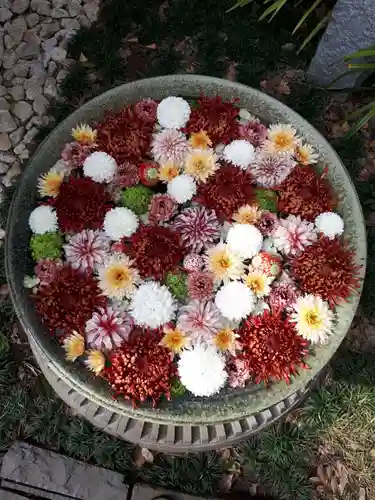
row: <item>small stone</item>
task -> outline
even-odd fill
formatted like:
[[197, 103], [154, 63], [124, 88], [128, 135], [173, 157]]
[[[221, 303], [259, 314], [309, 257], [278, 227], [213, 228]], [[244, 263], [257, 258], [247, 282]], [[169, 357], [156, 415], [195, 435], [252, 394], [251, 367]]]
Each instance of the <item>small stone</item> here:
[[10, 140], [13, 146], [15, 146], [19, 144], [22, 139], [23, 136], [25, 131], [24, 127], [20, 127], [9, 135]]
[[20, 144], [13, 149], [14, 153], [18, 156], [22, 154], [23, 154], [26, 149], [26, 145], [22, 142]]
[[29, 100], [35, 100], [38, 95], [42, 94], [42, 88], [41, 86], [34, 84], [30, 84], [32, 85], [28, 85], [26, 89], [26, 98]]
[[29, 64], [28, 62], [19, 60], [13, 70], [15, 76], [22, 77], [24, 78], [27, 77], [29, 70]]
[[11, 36], [8, 34], [6, 34], [4, 38], [4, 42], [5, 48], [10, 49], [14, 48], [14, 47], [18, 46], [18, 42]]
[[81, 14], [79, 17], [79, 22], [82, 27], [87, 28], [91, 26], [91, 22], [90, 21], [86, 16], [87, 15]]
[[19, 118], [22, 123], [26, 122], [31, 116], [33, 112], [33, 110], [31, 106], [28, 102], [24, 101], [19, 101], [14, 105], [13, 112], [15, 116]]
[[[2, 97], [8, 93], [7, 89], [6, 88], [6, 87], [0, 85], [0, 97]], [[0, 109], [4, 109], [1, 107], [1, 103], [0, 105]]]
[[46, 0], [31, 0], [31, 10], [41, 15], [45, 16], [49, 16], [51, 12], [51, 8], [49, 4]]
[[25, 20], [22, 16], [15, 19], [14, 19], [7, 29], [8, 33], [16, 42], [18, 44], [20, 43], [26, 30], [27, 30], [27, 25]]
[[0, 151], [8, 151], [11, 147], [11, 143], [8, 134], [4, 133], [1, 133], [0, 136]]
[[60, 26], [58, 22], [54, 21], [50, 23], [43, 23], [39, 34], [43, 38], [47, 38], [54, 34], [59, 30]]
[[10, 19], [11, 19], [12, 15], [12, 13], [8, 8], [2, 7], [0, 9], [0, 23], [4, 23]]
[[13, 67], [18, 58], [18, 56], [14, 50], [10, 49], [6, 49], [4, 53], [3, 60], [3, 65], [4, 69], [9, 69]]
[[13, 154], [4, 152], [0, 152], [0, 161], [6, 163], [10, 165], [13, 164], [14, 161], [16, 161], [16, 157]]
[[68, 12], [64, 9], [60, 8], [53, 8], [50, 14], [52, 18], [58, 19], [66, 17], [70, 17], [69, 16]]
[[17, 125], [13, 117], [7, 109], [0, 109], [0, 132], [11, 132], [17, 128]]
[[57, 96], [57, 93], [56, 82], [54, 78], [48, 77], [45, 84], [44, 89], [44, 94], [45, 96], [53, 98]]
[[52, 37], [42, 42], [42, 47], [47, 53], [51, 53], [52, 49], [57, 45], [57, 39], [54, 37]]
[[23, 99], [24, 99], [24, 90], [22, 85], [15, 85], [10, 89], [10, 93], [12, 97], [15, 101], [19, 101]]
[[67, 7], [69, 14], [73, 19], [75, 17], [79, 14], [81, 10], [81, 4], [80, 0], [70, 0]]
[[57, 75], [56, 80], [59, 83], [61, 83], [66, 77], [69, 74], [67, 70], [63, 69], [62, 70], [61, 69]]
[[29, 5], [29, 0], [13, 0], [13, 1], [11, 5], [12, 12], [16, 14], [21, 14], [23, 13], [28, 9]]
[[25, 20], [26, 18], [26, 22], [29, 28], [32, 28], [38, 24], [40, 18], [38, 14], [34, 12], [27, 14]]
[[57, 69], [57, 65], [54, 61], [50, 61], [48, 65], [48, 69], [47, 72], [49, 76], [53, 76]]
[[38, 95], [33, 104], [33, 108], [35, 112], [39, 115], [42, 115], [46, 113], [47, 109], [49, 104], [47, 99], [42, 95]]
[[[38, 128], [36, 127], [31, 127], [25, 135], [23, 140], [24, 144], [30, 144], [34, 139], [38, 133]], [[16, 152], [15, 149], [14, 151]]]
[[[38, 61], [36, 61], [30, 64], [30, 73], [32, 77], [36, 77], [37, 76], [39, 77], [44, 76], [45, 73], [43, 65]], [[44, 83], [44, 78], [43, 81]]]
[[52, 60], [57, 61], [57, 62], [62, 61], [66, 58], [67, 52], [66, 50], [60, 47], [57, 47], [53, 48], [50, 55], [51, 55]]
[[67, 18], [69, 19], [62, 19], [61, 24], [62, 27], [67, 30], [71, 31], [75, 31], [80, 29], [80, 25], [77, 19], [71, 19]]
[[16, 178], [20, 175], [21, 171], [21, 167], [20, 162], [16, 161], [6, 174], [3, 179], [3, 183], [5, 187], [11, 187], [11, 186]]
[[296, 49], [296, 45], [293, 43], [287, 43], [285, 44], [281, 47], [284, 51], [291, 52], [295, 50]]
[[40, 51], [40, 38], [34, 33], [29, 30], [25, 33], [24, 40], [19, 46], [16, 50], [20, 58], [29, 59], [39, 55]]
[[55, 8], [60, 8], [64, 6], [67, 2], [67, 0], [52, 0], [52, 7]]
[[3, 76], [4, 80], [6, 83], [11, 82], [14, 75], [13, 70], [14, 69], [9, 69], [5, 71], [4, 70]]
[[88, 19], [93, 22], [93, 20], [94, 22], [97, 18], [99, 7], [100, 6], [92, 2], [88, 3], [85, 3], [85, 5], [83, 7], [85, 13]]
[[[5, 164], [7, 163], [0, 162], [0, 174], [4, 174], [8, 171], [9, 167], [9, 165]], [[1, 188], [0, 190], [1, 192]]]

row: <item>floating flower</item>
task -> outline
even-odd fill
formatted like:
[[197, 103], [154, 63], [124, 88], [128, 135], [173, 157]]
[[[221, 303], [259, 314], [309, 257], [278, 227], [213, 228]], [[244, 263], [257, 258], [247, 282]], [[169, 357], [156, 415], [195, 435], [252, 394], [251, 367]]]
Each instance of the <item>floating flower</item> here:
[[314, 152], [314, 150], [312, 146], [308, 144], [299, 144], [301, 145], [297, 145], [296, 149], [295, 156], [297, 160], [301, 165], [306, 166], [314, 164], [318, 162], [319, 156], [318, 154]]
[[55, 260], [49, 258], [43, 259], [38, 261], [34, 269], [35, 274], [38, 279], [41, 286], [47, 285], [53, 282], [55, 279], [59, 270], [63, 267], [63, 262], [60, 260]]
[[285, 219], [280, 219], [277, 226], [272, 234], [273, 241], [277, 249], [287, 256], [295, 256], [302, 252], [307, 247], [317, 240], [317, 234], [314, 226], [315, 225], [307, 221], [303, 220], [298, 216], [290, 215]]
[[169, 96], [160, 102], [157, 107], [157, 117], [159, 124], [163, 127], [167, 129], [179, 129], [185, 126], [190, 116], [190, 112], [191, 112], [189, 103], [181, 97]]
[[195, 272], [200, 271], [203, 267], [205, 263], [205, 262], [204, 258], [200, 255], [198, 254], [192, 253], [187, 255], [186, 255], [183, 261], [183, 268], [188, 272]]
[[137, 216], [129, 209], [125, 207], [117, 207], [109, 210], [106, 214], [104, 220], [103, 227], [104, 231], [108, 238], [115, 241], [119, 241], [125, 237], [127, 238], [134, 234], [137, 229], [139, 225], [139, 221]]
[[237, 388], [237, 387], [241, 388], [245, 387], [246, 382], [249, 380], [250, 376], [249, 361], [238, 356], [236, 357], [232, 357], [229, 362], [227, 370], [228, 372], [228, 385], [232, 388]]
[[77, 358], [84, 354], [85, 350], [85, 344], [84, 337], [76, 331], [74, 331], [64, 339], [62, 345], [65, 352], [65, 359], [70, 362], [74, 362]]
[[244, 276], [244, 282], [249, 289], [253, 292], [256, 297], [260, 298], [269, 295], [271, 291], [271, 284], [273, 280], [273, 277], [270, 277], [256, 270], [250, 270], [248, 274]]
[[120, 201], [123, 206], [129, 209], [137, 215], [141, 215], [145, 214], [148, 210], [151, 199], [154, 193], [150, 188], [145, 186], [139, 183], [138, 185], [130, 187], [123, 191], [121, 195]]
[[227, 374], [225, 370], [225, 358], [215, 350], [214, 346], [197, 344], [190, 349], [184, 350], [181, 354], [178, 363], [178, 374], [183, 385], [195, 396], [210, 396], [218, 392], [224, 386], [227, 379]]
[[204, 149], [208, 148], [212, 146], [212, 142], [208, 135], [205, 131], [201, 130], [201, 131], [194, 133], [191, 134], [189, 141], [190, 144], [193, 149]]
[[271, 153], [294, 154], [296, 147], [300, 141], [295, 128], [290, 125], [286, 124], [278, 124], [276, 125], [271, 125], [268, 130], [268, 138], [264, 145], [265, 149]]
[[134, 320], [136, 325], [155, 329], [166, 324], [175, 318], [176, 307], [176, 303], [167, 287], [154, 281], [150, 281], [140, 285], [133, 295], [131, 301], [129, 308], [130, 313]]
[[174, 353], [178, 354], [185, 348], [189, 346], [190, 342], [189, 338], [178, 328], [164, 327], [163, 331], [164, 335], [160, 343], [162, 345]]
[[191, 299], [198, 300], [202, 301], [212, 299], [213, 295], [214, 288], [213, 277], [211, 273], [199, 271], [190, 272], [187, 282], [188, 294]]
[[159, 180], [163, 182], [169, 183], [170, 182], [176, 177], [180, 174], [180, 167], [175, 165], [173, 162], [166, 162], [160, 166], [159, 173]]
[[246, 123], [239, 125], [238, 133], [240, 138], [246, 140], [256, 148], [261, 147], [265, 141], [267, 137], [268, 131], [266, 127], [256, 118], [252, 118]]
[[254, 189], [255, 203], [259, 205], [260, 209], [274, 213], [278, 211], [277, 208], [278, 195], [277, 192], [271, 189], [259, 188], [259, 187]]
[[184, 247], [194, 252], [199, 252], [203, 249], [213, 245], [220, 238], [220, 226], [214, 211], [208, 210], [201, 206], [197, 206], [188, 208], [182, 211], [175, 219], [172, 226], [175, 231], [180, 235], [181, 241]]
[[58, 228], [58, 218], [55, 210], [51, 206], [47, 205], [40, 205], [34, 209], [31, 213], [29, 217], [29, 226], [31, 230], [34, 234], [42, 234], [56, 232]]
[[260, 219], [256, 225], [258, 229], [259, 229], [263, 236], [268, 236], [272, 235], [276, 228], [279, 222], [278, 216], [273, 213], [267, 211], [263, 211]]
[[91, 271], [100, 265], [103, 265], [106, 257], [110, 249], [110, 244], [109, 240], [102, 232], [90, 230], [84, 230], [72, 236], [67, 244], [64, 245], [64, 248], [66, 259], [74, 269], [82, 271]]
[[246, 204], [238, 209], [238, 210], [233, 216], [234, 221], [240, 224], [247, 224], [254, 225], [259, 222], [262, 214], [262, 210], [260, 208], [257, 204]]
[[95, 149], [94, 144], [82, 144], [78, 142], [73, 142], [66, 144], [61, 154], [62, 160], [68, 164], [70, 168], [74, 169], [82, 166], [85, 160]]
[[98, 375], [104, 370], [105, 366], [105, 358], [104, 354], [100, 351], [96, 350], [90, 350], [88, 351], [87, 352], [87, 359], [85, 360], [85, 364], [89, 370], [93, 372], [96, 375]]
[[99, 281], [99, 285], [104, 295], [111, 298], [120, 299], [130, 295], [135, 291], [135, 287], [139, 281], [139, 274], [137, 269], [133, 267], [134, 262], [126, 255], [117, 253], [112, 255], [107, 258], [102, 266], [98, 268]]
[[298, 334], [313, 344], [325, 344], [332, 332], [335, 315], [330, 309], [327, 303], [323, 301], [320, 297], [309, 294], [298, 298], [294, 305], [294, 312], [291, 316], [291, 321], [294, 322]]
[[296, 163], [289, 157], [284, 155], [265, 152], [257, 157], [255, 161], [251, 166], [251, 172], [257, 184], [265, 188], [274, 188], [280, 185], [285, 180], [295, 167]]
[[214, 275], [214, 280], [219, 282], [222, 281], [226, 282], [230, 280], [239, 280], [244, 271], [244, 267], [241, 256], [237, 253], [231, 250], [231, 248], [226, 244], [220, 243], [217, 245], [206, 250], [206, 268]]
[[154, 135], [152, 146], [152, 153], [154, 160], [162, 164], [162, 165], [170, 162], [177, 166], [181, 165], [190, 149], [190, 147], [184, 134], [176, 129], [166, 129]]
[[229, 248], [243, 259], [249, 259], [253, 257], [262, 249], [263, 237], [260, 231], [255, 226], [247, 224], [235, 224], [230, 227], [228, 232], [226, 241]]
[[59, 193], [60, 187], [63, 181], [64, 177], [64, 172], [58, 171], [53, 168], [46, 173], [41, 175], [38, 180], [38, 184], [37, 188], [38, 190], [38, 194], [42, 197], [51, 197], [56, 198]]
[[180, 330], [189, 336], [190, 340], [207, 342], [210, 341], [212, 337], [222, 327], [222, 319], [218, 309], [212, 301], [202, 302], [197, 300], [193, 300], [186, 305], [181, 307], [179, 313], [177, 321], [177, 325]]
[[38, 261], [44, 259], [58, 259], [61, 257], [63, 242], [64, 242], [61, 233], [57, 232], [49, 232], [41, 234], [33, 234], [31, 238], [29, 243], [31, 254], [34, 260]]
[[223, 152], [223, 156], [226, 161], [232, 164], [245, 170], [250, 166], [255, 159], [255, 150], [253, 145], [249, 142], [243, 139], [236, 139], [230, 143], [224, 148]]
[[281, 261], [281, 257], [277, 254], [265, 251], [261, 251], [252, 259], [251, 264], [251, 268], [268, 276], [274, 278], [278, 276], [281, 272], [282, 266]]
[[134, 112], [137, 117], [142, 121], [152, 124], [156, 123], [156, 117], [158, 104], [154, 100], [150, 99], [144, 99], [135, 103], [133, 107]]
[[217, 161], [217, 157], [214, 151], [210, 148], [206, 149], [195, 149], [188, 153], [185, 158], [184, 169], [185, 173], [192, 176], [197, 182], [201, 182], [205, 183], [210, 176], [219, 168]]
[[197, 188], [196, 184], [194, 180], [190, 175], [182, 174], [172, 179], [168, 184], [167, 190], [169, 195], [176, 200], [179, 204], [185, 203], [190, 200], [196, 194]]
[[323, 234], [325, 236], [330, 239], [333, 239], [338, 236], [342, 235], [344, 231], [344, 222], [342, 218], [337, 214], [333, 212], [327, 212], [319, 215], [315, 220], [315, 225], [319, 233]]
[[165, 279], [165, 283], [169, 290], [170, 290], [174, 297], [184, 302], [188, 294], [187, 281], [187, 274], [183, 271], [178, 270], [173, 272], [169, 271], [166, 275]]
[[236, 350], [239, 346], [237, 341], [238, 335], [232, 329], [227, 327], [219, 330], [212, 340], [212, 344], [216, 347], [217, 350], [223, 352], [227, 351], [234, 356]]
[[97, 131], [93, 129], [88, 125], [82, 123], [76, 127], [72, 129], [72, 136], [75, 141], [81, 144], [87, 145], [91, 145], [95, 143], [97, 135]]
[[117, 164], [114, 158], [104, 152], [100, 151], [95, 151], [86, 158], [83, 164], [83, 172], [85, 176], [90, 178], [94, 181], [100, 183], [108, 183], [113, 180], [117, 171]]
[[128, 340], [129, 335], [133, 327], [133, 320], [129, 314], [117, 308], [107, 306], [94, 312], [92, 317], [87, 321], [85, 329], [87, 342], [92, 349], [100, 350], [105, 349], [110, 350], [120, 346], [124, 341]]
[[294, 304], [301, 293], [294, 281], [290, 279], [287, 275], [283, 275], [289, 279], [281, 279], [275, 283], [271, 289], [271, 292], [268, 299], [270, 306], [273, 311], [284, 310], [289, 313], [291, 312]]
[[128, 161], [126, 161], [120, 164], [119, 163], [113, 182], [113, 184], [119, 188], [124, 188], [131, 187], [137, 185], [140, 181], [139, 170], [137, 165]]
[[159, 193], [154, 195], [151, 199], [149, 207], [149, 211], [148, 218], [150, 224], [158, 224], [166, 222], [170, 220], [177, 212], [178, 206], [176, 202], [172, 197], [167, 194], [163, 194]]
[[252, 291], [242, 282], [233, 281], [222, 286], [222, 287], [217, 293], [215, 299], [215, 303], [223, 316], [228, 319], [238, 321], [248, 316], [254, 308], [256, 300]]

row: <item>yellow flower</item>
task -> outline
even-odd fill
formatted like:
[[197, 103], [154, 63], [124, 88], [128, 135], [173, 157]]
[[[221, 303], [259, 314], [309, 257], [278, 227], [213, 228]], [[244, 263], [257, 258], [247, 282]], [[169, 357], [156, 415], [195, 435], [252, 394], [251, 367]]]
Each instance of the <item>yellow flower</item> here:
[[233, 330], [229, 328], [224, 328], [218, 332], [213, 339], [213, 343], [219, 351], [228, 351], [234, 355], [237, 346], [236, 338], [238, 337], [238, 334], [235, 334]]
[[210, 147], [209, 149], [194, 150], [186, 156], [185, 161], [185, 173], [192, 176], [198, 181], [205, 183], [210, 176], [218, 169], [217, 159], [216, 155]]
[[104, 266], [99, 269], [99, 285], [103, 292], [103, 294], [111, 298], [120, 299], [120, 300], [134, 291], [136, 285], [139, 281], [139, 274], [137, 270], [132, 267], [133, 261], [128, 256], [121, 254], [115, 254], [109, 258]]
[[64, 339], [63, 343], [63, 347], [65, 351], [65, 359], [68, 361], [73, 362], [80, 356], [84, 353], [85, 348], [85, 344], [84, 337], [74, 330], [69, 336]]
[[172, 162], [168, 162], [163, 165], [161, 165], [159, 172], [159, 180], [163, 182], [168, 182], [172, 181], [175, 177], [179, 175], [180, 171], [179, 167], [177, 166]]
[[307, 144], [301, 144], [296, 147], [296, 158], [299, 163], [305, 166], [311, 165], [315, 163], [317, 163], [319, 157], [317, 153], [315, 153], [313, 148], [311, 145]]
[[266, 142], [265, 146], [268, 151], [272, 153], [280, 153], [293, 154], [297, 145], [300, 141], [295, 128], [290, 125], [284, 124], [280, 124], [278, 125], [270, 125], [268, 132], [268, 139]]
[[257, 204], [247, 205], [241, 206], [238, 210], [233, 216], [233, 220], [241, 224], [246, 224], [255, 225], [260, 219], [263, 212]]
[[269, 294], [271, 290], [270, 286], [273, 280], [273, 277], [270, 277], [265, 274], [256, 271], [250, 270], [249, 274], [244, 277], [245, 284], [250, 288], [257, 297], [263, 297]]
[[230, 249], [227, 244], [220, 243], [219, 244], [207, 250], [207, 269], [213, 274], [215, 281], [222, 281], [227, 282], [230, 280], [236, 280], [240, 278], [243, 273], [244, 267], [241, 257]]
[[320, 297], [310, 294], [299, 298], [298, 298], [294, 306], [295, 311], [291, 316], [291, 320], [296, 323], [296, 329], [299, 335], [308, 340], [312, 343], [317, 344], [326, 342], [328, 338], [332, 333], [333, 324], [335, 319], [335, 315], [330, 309], [327, 303], [323, 301]]
[[160, 343], [162, 345], [166, 347], [174, 353], [178, 353], [182, 351], [182, 349], [188, 345], [188, 338], [177, 328], [173, 329], [173, 328], [164, 327], [164, 335]]
[[105, 358], [104, 354], [100, 351], [96, 350], [90, 350], [85, 354], [87, 354], [87, 358], [85, 361], [85, 363], [89, 370], [90, 370], [96, 374], [94, 375], [99, 375], [103, 370], [105, 367]]
[[200, 131], [196, 133], [192, 133], [189, 140], [191, 146], [195, 149], [204, 149], [212, 146], [212, 142], [207, 133], [203, 130]]
[[41, 175], [38, 180], [38, 192], [41, 197], [57, 197], [59, 193], [60, 187], [63, 181], [64, 177], [64, 173], [52, 169], [47, 173]]
[[91, 127], [85, 124], [80, 124], [80, 125], [72, 129], [72, 136], [75, 140], [76, 141], [82, 144], [93, 144], [95, 141], [97, 137], [97, 131], [92, 129]]

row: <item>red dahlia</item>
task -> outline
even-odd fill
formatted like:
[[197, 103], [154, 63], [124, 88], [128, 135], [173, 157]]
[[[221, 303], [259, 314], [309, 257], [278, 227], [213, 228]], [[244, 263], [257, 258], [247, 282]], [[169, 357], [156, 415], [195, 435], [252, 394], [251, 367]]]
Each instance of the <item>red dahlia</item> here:
[[243, 348], [242, 354], [243, 358], [248, 360], [250, 373], [254, 378], [256, 383], [263, 381], [267, 383], [271, 380], [283, 380], [290, 381], [290, 376], [296, 374], [298, 367], [308, 368], [303, 360], [307, 352], [308, 341], [297, 335], [294, 324], [287, 319], [284, 319], [280, 312], [265, 311], [261, 316], [253, 316], [244, 321], [238, 330], [239, 338], [238, 340]]
[[197, 133], [203, 130], [207, 133], [211, 141], [215, 144], [222, 143], [226, 144], [232, 140], [238, 138], [239, 132], [239, 121], [236, 119], [240, 110], [234, 106], [232, 102], [223, 102], [221, 96], [214, 97], [216, 98], [203, 97], [197, 101], [198, 107], [191, 111], [190, 117], [185, 129], [188, 134]]
[[106, 300], [102, 295], [97, 282], [92, 275], [80, 272], [67, 265], [57, 271], [53, 281], [47, 285], [39, 287], [37, 294], [34, 296], [36, 304], [36, 308], [44, 324], [49, 328], [52, 333], [61, 338], [75, 330], [80, 332], [84, 331], [86, 322], [91, 318], [93, 313], [96, 308], [105, 306]]
[[130, 238], [128, 246], [127, 252], [135, 261], [135, 265], [142, 277], [148, 277], [152, 276], [156, 279], [161, 279], [169, 271], [176, 268], [185, 255], [185, 251], [181, 245], [179, 235], [167, 228], [162, 226], [141, 226], [135, 234]]
[[98, 134], [96, 142], [99, 150], [104, 151], [114, 157], [120, 165], [126, 161], [139, 163], [145, 158], [149, 149], [152, 138], [153, 128], [153, 122], [142, 119], [139, 114], [135, 113], [130, 105], [117, 112], [113, 112], [108, 115], [102, 123], [98, 124], [97, 129]]
[[329, 302], [332, 307], [341, 301], [347, 300], [352, 293], [358, 289], [360, 281], [358, 274], [360, 267], [356, 265], [354, 258], [354, 250], [350, 249], [347, 243], [341, 243], [338, 239], [330, 240], [324, 236], [312, 245], [306, 248], [304, 252], [291, 261], [291, 266], [292, 274], [297, 281], [301, 289], [305, 292], [320, 296]]
[[333, 192], [327, 180], [324, 175], [318, 176], [313, 167], [307, 165], [306, 167], [298, 165], [281, 185], [279, 189], [278, 207], [278, 211], [287, 214], [298, 215], [307, 220], [312, 221], [321, 213], [332, 211], [336, 204]]
[[210, 209], [213, 209], [218, 217], [222, 219], [230, 220], [233, 214], [242, 206], [250, 203], [253, 198], [253, 189], [251, 176], [245, 171], [233, 166], [226, 166], [221, 168], [203, 184], [198, 185], [198, 192], [196, 198], [198, 202]]
[[93, 230], [101, 228], [103, 223], [106, 212], [112, 207], [108, 202], [109, 198], [109, 194], [103, 184], [97, 183], [87, 178], [78, 178], [71, 176], [68, 180], [61, 185], [59, 193], [54, 203], [60, 227], [65, 232], [79, 232], [85, 229], [91, 229]]
[[164, 347], [160, 345], [161, 335], [157, 334], [152, 335], [145, 333], [132, 336], [129, 341], [119, 348], [112, 351], [109, 358], [110, 366], [105, 369], [104, 376], [108, 381], [116, 395], [121, 395], [126, 399], [132, 400], [133, 406], [148, 399], [152, 399], [154, 406], [161, 396], [166, 395], [167, 399], [170, 399], [170, 382], [172, 378], [176, 373], [176, 366], [172, 363], [170, 352]]

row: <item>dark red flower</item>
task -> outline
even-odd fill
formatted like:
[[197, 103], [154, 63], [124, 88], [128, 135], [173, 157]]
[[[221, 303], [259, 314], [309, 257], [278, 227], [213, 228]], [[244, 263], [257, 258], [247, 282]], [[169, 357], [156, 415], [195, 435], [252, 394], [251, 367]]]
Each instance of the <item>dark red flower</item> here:
[[54, 203], [60, 227], [65, 232], [79, 232], [85, 229], [101, 229], [106, 212], [111, 208], [109, 201], [109, 194], [103, 184], [97, 183], [87, 178], [77, 178], [71, 176], [68, 180], [61, 185], [59, 193]]
[[185, 255], [185, 251], [181, 245], [179, 236], [168, 228], [161, 226], [141, 226], [135, 234], [130, 238], [128, 245], [127, 254], [135, 260], [135, 267], [139, 270], [141, 277], [148, 277], [152, 276], [156, 279], [160, 279], [164, 277], [167, 272], [176, 268]]
[[312, 221], [321, 213], [332, 211], [336, 203], [332, 189], [324, 175], [318, 176], [313, 167], [309, 166], [302, 166], [298, 165], [281, 185], [279, 189], [278, 207], [278, 211], [287, 214], [298, 215], [305, 219]]
[[293, 277], [296, 279], [301, 289], [305, 292], [320, 296], [329, 302], [332, 307], [338, 303], [349, 299], [350, 295], [358, 289], [360, 282], [358, 274], [360, 267], [356, 265], [354, 258], [355, 251], [349, 247], [346, 242], [342, 243], [337, 239], [331, 240], [325, 237], [321, 237], [317, 242], [306, 248], [304, 252], [291, 261], [291, 269]]
[[140, 182], [139, 171], [138, 167], [136, 164], [126, 161], [118, 166], [117, 172], [113, 183], [116, 187], [123, 188], [134, 186]]
[[308, 342], [297, 334], [293, 323], [286, 319], [278, 312], [265, 311], [261, 316], [252, 316], [243, 322], [237, 332], [239, 336], [238, 340], [243, 349], [241, 354], [243, 358], [248, 360], [250, 373], [254, 378], [256, 383], [283, 380], [289, 382], [291, 376], [297, 373], [298, 367], [308, 368], [303, 359], [307, 353], [307, 349]]
[[213, 209], [219, 218], [230, 220], [233, 214], [243, 205], [251, 203], [253, 196], [252, 180], [250, 175], [245, 171], [233, 166], [226, 166], [221, 168], [203, 184], [199, 184], [196, 200], [200, 203], [208, 208]]
[[119, 164], [123, 163], [127, 161], [139, 163], [146, 157], [149, 150], [153, 132], [153, 124], [140, 118], [133, 110], [131, 106], [127, 106], [118, 112], [111, 112], [97, 127], [98, 136], [96, 142], [100, 151], [104, 151], [114, 157]]
[[58, 336], [62, 339], [74, 330], [83, 332], [87, 321], [91, 318], [94, 311], [97, 307], [104, 307], [107, 299], [102, 295], [97, 282], [92, 275], [80, 272], [66, 265], [57, 271], [53, 281], [47, 285], [38, 287], [40, 288], [34, 297], [37, 310], [43, 322], [49, 329], [54, 334]]
[[239, 123], [237, 119], [239, 109], [233, 105], [233, 102], [223, 102], [220, 96], [212, 98], [202, 96], [197, 102], [198, 106], [191, 111], [190, 117], [185, 129], [188, 134], [197, 133], [203, 130], [207, 133], [213, 144], [223, 143], [226, 144], [232, 140], [238, 138]]
[[145, 122], [153, 124], [155, 123], [157, 114], [157, 109], [158, 103], [151, 99], [144, 99], [135, 103], [133, 107], [134, 112], [138, 118]]
[[166, 348], [160, 345], [161, 335], [139, 331], [137, 335], [131, 335], [130, 340], [121, 347], [112, 351], [109, 357], [110, 366], [105, 369], [104, 376], [108, 381], [116, 396], [121, 395], [126, 399], [131, 400], [134, 406], [143, 401], [151, 399], [155, 405], [158, 399], [164, 395], [170, 400], [170, 395], [171, 379], [176, 373], [176, 366], [173, 364], [170, 353]]

